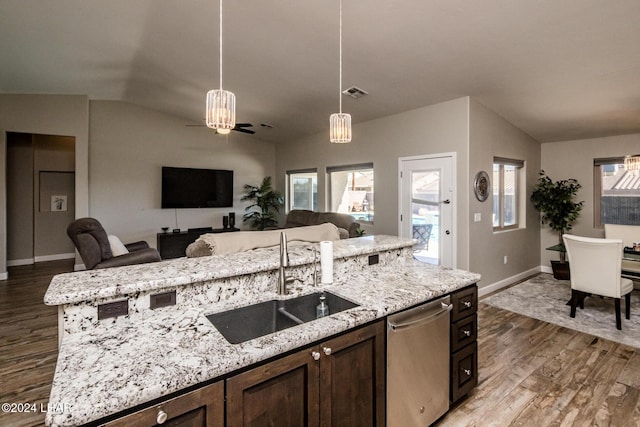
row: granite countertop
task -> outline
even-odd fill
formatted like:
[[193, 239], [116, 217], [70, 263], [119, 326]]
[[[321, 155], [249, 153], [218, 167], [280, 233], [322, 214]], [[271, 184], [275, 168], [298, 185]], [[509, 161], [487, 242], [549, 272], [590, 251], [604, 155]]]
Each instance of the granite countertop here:
[[[439, 267], [409, 260], [399, 265], [377, 265], [363, 271], [357, 271], [345, 278], [336, 278], [332, 285], [307, 286], [293, 295], [279, 296], [275, 292], [266, 292], [250, 302], [254, 303], [279, 298], [289, 298], [322, 290], [328, 291], [359, 304], [354, 308], [239, 344], [230, 344], [204, 316], [231, 308], [223, 303], [210, 307], [195, 307], [173, 306], [145, 312], [114, 322], [104, 321], [94, 328], [65, 336], [59, 351], [57, 366], [49, 402], [58, 402], [68, 409], [62, 414], [46, 413], [46, 424], [53, 426], [66, 426], [87, 423], [218, 377], [278, 355], [307, 345], [374, 320], [475, 283], [480, 280], [479, 274]], [[334, 253], [337, 258], [341, 250], [370, 252], [377, 239], [349, 239], [350, 249], [336, 245]], [[387, 248], [407, 246], [406, 240], [377, 238]]]
[[[150, 264], [143, 264], [105, 269], [81, 271], [56, 275], [52, 280], [44, 298], [45, 305], [59, 305], [76, 303], [90, 300], [112, 298], [143, 291], [156, 290], [210, 280], [277, 269], [280, 262], [271, 249], [266, 248], [229, 255], [217, 255], [195, 258], [183, 258], [168, 260]], [[374, 235], [365, 237], [335, 241], [333, 247], [334, 258], [351, 256], [400, 248], [413, 245], [412, 240], [384, 235]], [[313, 262], [313, 255], [296, 247], [296, 242], [289, 242], [290, 267]]]

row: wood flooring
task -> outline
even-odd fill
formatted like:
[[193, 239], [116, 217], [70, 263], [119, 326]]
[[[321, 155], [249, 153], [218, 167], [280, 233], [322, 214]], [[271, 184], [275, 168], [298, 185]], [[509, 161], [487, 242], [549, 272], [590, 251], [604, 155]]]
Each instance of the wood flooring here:
[[486, 305], [480, 301], [478, 326], [479, 368], [479, 384], [468, 397], [437, 423], [437, 427], [456, 426], [607, 426], [623, 427], [640, 426], [640, 349], [634, 348]]
[[[477, 426], [608, 426], [623, 427], [640, 425], [640, 350], [479, 303], [478, 317], [479, 383], [475, 390], [435, 425], [439, 427]], [[9, 279], [0, 283], [0, 403], [24, 402], [47, 405], [57, 355], [57, 308], [44, 305], [43, 297], [52, 275], [72, 270], [74, 259], [9, 268]], [[22, 414], [0, 413], [0, 427], [41, 426], [44, 422], [44, 413], [38, 411]]]
[[0, 426], [39, 426], [44, 424], [44, 414], [41, 410], [40, 404], [47, 405], [57, 357], [57, 307], [46, 306], [42, 300], [52, 276], [59, 273], [73, 271], [74, 259], [8, 268], [9, 279], [0, 283], [0, 403], [27, 403], [35, 405], [35, 411], [20, 413], [0, 412]]

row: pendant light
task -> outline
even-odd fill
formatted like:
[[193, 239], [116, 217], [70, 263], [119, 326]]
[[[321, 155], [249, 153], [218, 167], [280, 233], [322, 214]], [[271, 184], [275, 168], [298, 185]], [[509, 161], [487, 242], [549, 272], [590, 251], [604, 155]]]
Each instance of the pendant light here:
[[350, 142], [352, 138], [351, 123], [351, 115], [347, 113], [342, 113], [342, 0], [340, 0], [340, 22], [339, 27], [340, 31], [339, 36], [339, 113], [333, 113], [330, 117], [330, 141], [333, 143], [346, 143]]
[[220, 28], [219, 41], [219, 78], [220, 80], [219, 89], [211, 90], [207, 93], [206, 102], [206, 124], [208, 128], [216, 129], [217, 133], [224, 134], [228, 134], [235, 126], [235, 95], [231, 92], [222, 89], [222, 0], [220, 0], [219, 5], [220, 12], [219, 13]]

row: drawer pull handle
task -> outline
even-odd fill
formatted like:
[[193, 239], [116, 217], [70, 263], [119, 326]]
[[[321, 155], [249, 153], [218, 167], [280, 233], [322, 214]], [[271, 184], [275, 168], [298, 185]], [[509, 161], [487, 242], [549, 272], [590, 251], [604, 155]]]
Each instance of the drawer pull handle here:
[[311, 354], [314, 360], [319, 360], [321, 356], [319, 352], [315, 351], [314, 350]]
[[162, 424], [166, 422], [168, 417], [167, 413], [163, 410], [161, 408], [158, 412], [156, 421], [158, 425], [159, 424]]
[[463, 305], [468, 308], [472, 307], [472, 303], [469, 301], [463, 301]]
[[471, 370], [467, 369], [462, 369], [464, 373], [468, 376], [471, 376]]
[[324, 354], [328, 356], [331, 355], [332, 350], [331, 349], [330, 347], [323, 347], [323, 350]]
[[463, 333], [465, 336], [470, 337], [471, 335], [471, 331], [469, 330], [464, 330]]

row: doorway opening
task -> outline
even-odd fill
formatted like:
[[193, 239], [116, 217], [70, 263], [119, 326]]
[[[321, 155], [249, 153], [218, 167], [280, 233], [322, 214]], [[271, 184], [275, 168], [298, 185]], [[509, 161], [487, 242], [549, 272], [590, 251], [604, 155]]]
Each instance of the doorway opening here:
[[62, 259], [75, 258], [75, 249], [66, 234], [66, 226], [75, 219], [75, 137], [13, 132], [6, 132], [6, 172], [7, 266], [18, 266]]

